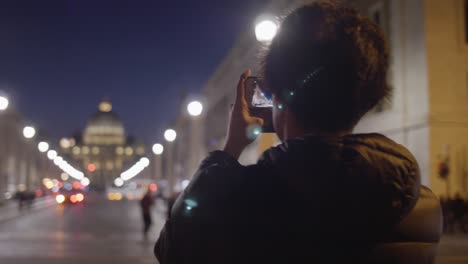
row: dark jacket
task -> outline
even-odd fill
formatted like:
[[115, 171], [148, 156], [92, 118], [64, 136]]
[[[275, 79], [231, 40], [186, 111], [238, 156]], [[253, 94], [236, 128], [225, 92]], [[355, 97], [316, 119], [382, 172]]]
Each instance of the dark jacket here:
[[417, 162], [408, 150], [378, 133], [330, 138], [310, 136], [303, 139], [291, 140], [266, 151], [255, 165], [243, 166], [225, 152], [217, 151], [210, 154], [203, 162], [190, 184], [178, 199], [155, 247], [155, 254], [161, 263], [333, 263], [340, 261], [352, 263], [365, 256], [375, 242], [383, 238], [414, 206], [419, 195], [420, 177]]

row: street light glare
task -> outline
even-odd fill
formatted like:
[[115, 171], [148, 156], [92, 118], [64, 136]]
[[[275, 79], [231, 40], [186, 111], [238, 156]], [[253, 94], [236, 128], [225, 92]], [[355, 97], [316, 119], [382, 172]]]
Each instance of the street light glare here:
[[0, 96], [0, 111], [6, 110], [7, 109], [9, 104], [9, 101], [6, 97]]
[[177, 135], [175, 130], [171, 129], [167, 129], [164, 134], [165, 139], [169, 142], [173, 142], [176, 138]]
[[60, 141], [60, 146], [65, 149], [71, 147], [71, 143], [69, 139], [66, 138], [62, 138]]
[[203, 105], [198, 101], [192, 101], [194, 102], [190, 102], [187, 106], [188, 113], [192, 116], [197, 116], [201, 115], [201, 114], [203, 110]]
[[54, 160], [57, 156], [57, 152], [54, 150], [49, 150], [47, 153], [47, 158], [48, 156], [49, 160]]
[[87, 186], [91, 183], [90, 182], [89, 178], [85, 177], [83, 179], [82, 178], [80, 182], [83, 186]]
[[141, 164], [143, 167], [144, 168], [148, 167], [150, 163], [149, 159], [145, 157], [144, 157], [140, 159]]
[[163, 145], [158, 143], [157, 143], [153, 145], [152, 150], [155, 155], [161, 155], [163, 153], [164, 149]]
[[62, 165], [64, 161], [62, 157], [58, 156], [53, 159], [54, 164], [58, 166]]
[[276, 35], [278, 29], [278, 25], [276, 23], [271, 20], [264, 20], [257, 24], [255, 28], [255, 32], [257, 40], [261, 42], [269, 42], [273, 40], [273, 39]]
[[119, 187], [123, 186], [124, 182], [122, 179], [122, 178], [119, 177], [114, 180], [114, 184], [118, 187]]
[[67, 173], [63, 172], [62, 174], [61, 172], [61, 178], [63, 181], [67, 181], [69, 179], [69, 175]]
[[25, 138], [30, 139], [34, 137], [36, 133], [36, 132], [35, 128], [34, 128], [30, 126], [25, 126], [23, 130], [23, 134]]
[[38, 150], [43, 153], [48, 151], [49, 147], [49, 144], [46, 142], [42, 142], [38, 143]]

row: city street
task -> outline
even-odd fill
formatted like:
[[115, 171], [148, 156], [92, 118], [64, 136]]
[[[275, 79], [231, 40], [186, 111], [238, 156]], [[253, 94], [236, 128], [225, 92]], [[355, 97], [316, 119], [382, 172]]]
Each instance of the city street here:
[[44, 264], [66, 263], [71, 264], [78, 263], [82, 264], [131, 263], [139, 264], [148, 263], [157, 263], [152, 251], [155, 242], [164, 220], [164, 214], [163, 209], [154, 208], [154, 223], [148, 241], [144, 241], [141, 234], [142, 224], [140, 209], [137, 201], [108, 201], [102, 196], [90, 197], [84, 205], [62, 205], [52, 204], [46, 208], [38, 209], [22, 215], [16, 218], [0, 222], [0, 264], [21, 264], [25, 263]]
[[[45, 201], [33, 207], [31, 211], [24, 211], [15, 218], [11, 217], [5, 220], [0, 220], [0, 263], [5, 264], [47, 264], [63, 263], [72, 264], [110, 264], [135, 264], [158, 263], [153, 254], [153, 246], [164, 223], [165, 209], [163, 203], [157, 203], [153, 210], [154, 225], [149, 236], [148, 241], [144, 241], [141, 234], [141, 221], [138, 201], [107, 201], [103, 195], [95, 195], [88, 198], [87, 202], [82, 205], [58, 205], [54, 202], [47, 205]], [[436, 264], [457, 264], [468, 263], [468, 235], [446, 235], [442, 239]]]

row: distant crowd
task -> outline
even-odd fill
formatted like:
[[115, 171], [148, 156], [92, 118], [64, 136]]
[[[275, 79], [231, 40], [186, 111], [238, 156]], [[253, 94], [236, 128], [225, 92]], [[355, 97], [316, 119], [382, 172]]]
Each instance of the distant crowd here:
[[441, 197], [440, 200], [443, 212], [444, 224], [444, 232], [451, 233], [459, 232], [468, 233], [468, 201], [464, 200], [460, 194], [456, 194], [454, 198]]

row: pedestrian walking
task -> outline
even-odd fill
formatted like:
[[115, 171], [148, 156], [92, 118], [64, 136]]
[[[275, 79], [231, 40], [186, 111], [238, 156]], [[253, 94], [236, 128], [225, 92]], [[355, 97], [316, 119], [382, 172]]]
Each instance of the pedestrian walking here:
[[145, 241], [147, 238], [148, 232], [152, 224], [152, 220], [151, 209], [154, 203], [154, 201], [151, 190], [150, 191], [149, 187], [147, 191], [140, 202], [141, 210], [142, 208], [143, 226], [143, 234]]

